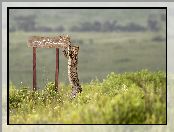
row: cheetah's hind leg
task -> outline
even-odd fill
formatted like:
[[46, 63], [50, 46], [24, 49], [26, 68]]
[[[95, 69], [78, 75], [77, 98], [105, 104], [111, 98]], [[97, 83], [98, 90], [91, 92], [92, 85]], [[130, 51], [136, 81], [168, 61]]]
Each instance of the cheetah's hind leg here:
[[82, 88], [80, 87], [75, 87], [77, 88], [73, 87], [72, 88], [71, 97], [70, 95], [71, 99], [72, 99], [76, 97], [78, 93], [81, 93], [82, 92]]

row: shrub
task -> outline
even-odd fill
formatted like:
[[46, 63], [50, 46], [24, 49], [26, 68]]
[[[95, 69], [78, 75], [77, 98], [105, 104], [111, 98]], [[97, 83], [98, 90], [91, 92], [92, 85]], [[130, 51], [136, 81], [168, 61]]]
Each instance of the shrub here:
[[55, 85], [53, 82], [49, 82], [44, 89], [36, 92], [31, 91], [26, 87], [22, 87], [18, 89], [12, 84], [10, 86], [9, 96], [10, 116], [10, 123], [76, 123], [105, 124], [144, 124], [142, 123], [151, 124], [159, 124], [166, 123], [166, 78], [165, 73], [161, 72], [151, 72], [147, 70], [142, 70], [142, 71], [131, 73], [118, 74], [111, 72], [101, 83], [97, 79], [88, 84], [82, 84], [83, 92], [74, 99], [72, 101], [69, 97], [71, 89], [69, 85], [61, 85], [61, 89], [58, 94], [55, 90]]

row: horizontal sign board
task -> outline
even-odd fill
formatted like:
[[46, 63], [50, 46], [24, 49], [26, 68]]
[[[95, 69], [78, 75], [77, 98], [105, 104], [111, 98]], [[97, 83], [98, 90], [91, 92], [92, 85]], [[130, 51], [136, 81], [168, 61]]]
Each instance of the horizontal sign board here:
[[70, 42], [70, 38], [67, 34], [66, 36], [56, 36], [52, 37], [40, 36], [33, 36], [29, 37], [28, 42], [28, 47], [45, 48], [67, 48], [70, 43], [72, 42]]

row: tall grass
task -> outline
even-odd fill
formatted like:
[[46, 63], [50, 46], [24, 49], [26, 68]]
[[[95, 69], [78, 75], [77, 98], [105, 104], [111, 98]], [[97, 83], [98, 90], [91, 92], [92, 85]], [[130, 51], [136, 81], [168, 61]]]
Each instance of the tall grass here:
[[10, 84], [9, 99], [10, 123], [42, 123], [69, 124], [73, 123], [84, 124], [132, 124], [162, 124], [166, 123], [166, 77], [164, 72], [152, 72], [145, 70], [141, 70], [143, 71], [121, 74], [111, 73], [102, 81], [96, 80], [89, 82], [91, 83], [82, 84], [83, 92], [76, 97], [77, 98], [71, 100], [69, 96], [71, 91], [70, 85], [61, 84], [59, 93], [55, 92], [54, 87], [54, 83], [50, 82], [45, 86], [45, 88], [36, 92], [29, 90], [30, 88], [23, 86], [17, 89], [12, 83]]

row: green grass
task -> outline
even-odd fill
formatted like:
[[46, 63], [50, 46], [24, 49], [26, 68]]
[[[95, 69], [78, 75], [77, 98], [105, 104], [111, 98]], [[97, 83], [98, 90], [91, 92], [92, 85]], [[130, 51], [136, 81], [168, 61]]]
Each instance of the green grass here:
[[103, 81], [95, 80], [90, 82], [82, 84], [83, 92], [74, 99], [72, 101], [69, 97], [71, 90], [70, 85], [60, 84], [61, 89], [59, 93], [55, 92], [54, 87], [54, 83], [49, 82], [45, 87], [45, 88], [36, 92], [30, 91], [31, 88], [23, 86], [17, 88], [11, 83], [10, 87], [9, 96], [10, 123], [39, 123], [37, 124], [46, 123], [57, 123], [65, 124], [63, 123], [93, 124], [99, 124], [103, 123], [110, 124], [153, 124], [162, 124], [166, 123], [166, 77], [165, 73], [160, 71], [156, 72], [151, 72], [147, 70], [141, 70], [143, 71], [120, 74], [110, 73]]
[[[79, 77], [81, 82], [88, 83], [96, 77], [101, 80], [111, 72], [116, 72], [120, 73], [140, 70], [143, 69], [147, 69], [151, 71], [159, 71], [157, 70], [166, 71], [166, 46], [165, 41], [156, 42], [152, 39], [158, 36], [166, 37], [164, 33], [155, 32], [141, 32], [131, 33], [133, 32], [125, 33], [114, 32], [100, 33], [78, 33], [66, 32], [72, 37], [72, 41], [80, 46], [79, 57], [79, 65], [78, 63]], [[28, 32], [30, 33], [22, 32], [16, 32], [14, 33], [10, 33], [9, 56], [9, 67], [10, 79], [15, 85], [19, 86], [22, 81], [26, 86], [31, 86], [32, 82], [32, 48], [27, 48], [27, 40], [29, 36], [36, 35], [54, 35], [58, 33], [44, 33]], [[55, 49], [37, 49], [37, 77], [38, 87], [41, 88], [45, 85], [44, 84], [54, 80], [55, 70]], [[67, 70], [67, 61], [63, 55], [60, 49], [60, 74], [59, 78], [61, 82], [68, 83]]]

